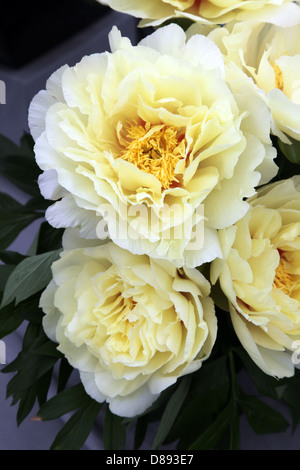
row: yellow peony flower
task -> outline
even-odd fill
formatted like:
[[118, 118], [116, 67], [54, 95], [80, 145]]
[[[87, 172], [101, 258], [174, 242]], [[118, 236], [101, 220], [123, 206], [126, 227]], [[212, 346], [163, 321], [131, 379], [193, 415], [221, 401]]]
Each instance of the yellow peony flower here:
[[244, 21], [248, 19], [257, 19], [261, 21], [284, 25], [296, 24], [296, 20], [300, 18], [299, 3], [291, 0], [240, 0], [238, 1], [230, 0], [129, 0], [98, 0], [98, 2], [108, 6], [115, 10], [141, 18], [140, 26], [159, 25], [166, 20], [182, 18], [186, 18], [196, 22], [200, 22], [206, 24], [222, 24], [234, 21]]
[[286, 143], [290, 142], [288, 136], [300, 141], [300, 25], [285, 28], [258, 22], [246, 22], [242, 24], [236, 24], [232, 27], [223, 28], [210, 32], [209, 37], [222, 49], [227, 63], [233, 62], [251, 77], [259, 88], [265, 92], [267, 103], [271, 111], [273, 120], [272, 131]]
[[212, 41], [198, 34], [187, 41], [184, 31], [178, 26], [170, 25], [160, 29], [135, 46], [114, 27], [110, 35], [111, 51], [85, 57], [74, 67], [63, 66], [48, 80], [46, 90], [41, 91], [32, 101], [29, 112], [30, 129], [36, 141], [35, 150], [37, 163], [43, 171], [39, 181], [41, 191], [45, 198], [59, 200], [46, 211], [46, 218], [54, 227], [79, 227], [84, 238], [104, 238], [108, 235], [116, 244], [136, 254], [147, 254], [155, 258], [171, 260], [178, 266], [196, 267], [221, 255], [216, 230], [230, 225], [247, 213], [248, 205], [243, 198], [252, 196], [258, 183], [269, 181], [278, 170], [273, 161], [276, 154], [270, 139], [270, 116], [266, 104], [245, 81], [244, 90], [230, 90], [224, 79], [224, 64], [222, 54]]
[[224, 259], [215, 260], [211, 266], [211, 279], [214, 284], [219, 279], [220, 285], [229, 302], [231, 319], [235, 330], [243, 346], [257, 365], [267, 374], [281, 378], [294, 375], [293, 355], [298, 348], [300, 336], [300, 177], [293, 178], [268, 185], [259, 191], [257, 195], [249, 201], [251, 205], [249, 212], [233, 226], [220, 231], [219, 236]]
[[76, 248], [68, 241], [69, 235], [67, 229], [64, 244], [65, 248], [59, 260], [52, 265], [53, 279], [41, 296], [40, 305], [45, 313], [43, 324], [46, 334], [58, 344], [58, 350], [62, 352], [73, 367], [79, 370], [81, 379], [87, 393], [98, 402], [107, 401], [114, 414], [131, 417], [143, 412], [151, 405], [163, 390], [176, 382], [178, 378], [198, 370], [210, 354], [216, 337], [217, 325], [213, 301], [209, 296], [210, 288], [209, 282], [195, 269], [176, 269], [172, 263], [152, 259], [145, 255], [134, 255], [111, 242], [97, 247]]

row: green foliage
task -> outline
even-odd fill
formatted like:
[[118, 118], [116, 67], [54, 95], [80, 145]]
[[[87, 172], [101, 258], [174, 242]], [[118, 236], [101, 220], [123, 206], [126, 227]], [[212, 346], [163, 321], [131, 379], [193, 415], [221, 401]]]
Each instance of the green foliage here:
[[182, 379], [179, 385], [171, 397], [166, 406], [163, 413], [153, 442], [152, 449], [156, 449], [163, 443], [165, 439], [168, 435], [179, 413], [183, 403], [187, 397], [187, 396], [190, 389], [191, 377], [189, 376]]
[[300, 141], [298, 141], [290, 137], [289, 138], [292, 144], [288, 144], [284, 143], [279, 139], [278, 140], [278, 145], [279, 149], [282, 153], [291, 163], [299, 165], [300, 163]]
[[126, 426], [124, 422], [123, 418], [115, 415], [111, 412], [107, 405], [106, 410], [104, 423], [103, 438], [104, 446], [106, 450], [121, 450], [125, 447], [126, 433]]
[[281, 399], [284, 403], [286, 403], [290, 411], [292, 422], [292, 429], [294, 432], [300, 422], [300, 412], [299, 401], [300, 379], [300, 370], [297, 368], [294, 376], [284, 381], [284, 385], [282, 388], [283, 391]]
[[52, 277], [51, 270], [52, 263], [59, 258], [60, 249], [25, 258], [17, 265], [8, 278], [5, 287], [1, 306], [2, 308], [14, 301], [16, 305], [22, 301], [35, 294], [47, 286]]
[[22, 349], [16, 358], [1, 371], [3, 373], [15, 373], [7, 385], [7, 398], [12, 396], [12, 404], [19, 402], [17, 418], [18, 425], [28, 416], [37, 400], [41, 404], [46, 399], [54, 366], [58, 358], [38, 350], [49, 341], [44, 334], [41, 324], [33, 323], [29, 322], [23, 341]]
[[[294, 141], [292, 145], [287, 144], [283, 144], [278, 138], [273, 137], [273, 144], [277, 150], [277, 156], [275, 160], [278, 167], [278, 172], [272, 181], [277, 181], [289, 178], [300, 174], [300, 142]], [[292, 157], [292, 155], [299, 155], [296, 157]], [[289, 159], [288, 155], [291, 155]]]
[[286, 430], [289, 424], [285, 418], [278, 412], [273, 408], [258, 398], [254, 396], [250, 396], [240, 391], [239, 400], [240, 404], [243, 411], [249, 423], [253, 429], [257, 434], [266, 434], [271, 433], [282, 432]]
[[194, 23], [193, 20], [186, 18], [172, 18], [172, 19], [165, 21], [162, 25], [162, 26], [166, 26], [170, 24], [176, 24], [179, 26], [185, 31]]
[[49, 203], [41, 197], [37, 183], [38, 178], [40, 171], [36, 164], [33, 149], [33, 141], [30, 135], [24, 133], [19, 146], [12, 142], [4, 136], [0, 135], [0, 174], [8, 180], [26, 195], [27, 202], [22, 204], [10, 196], [4, 193], [0, 193], [0, 250], [6, 250], [23, 230], [35, 221], [42, 218]]
[[40, 171], [36, 163], [33, 149], [34, 145], [34, 141], [30, 135], [25, 132], [20, 142], [20, 146], [18, 146], [4, 136], [0, 134], [0, 174], [2, 175], [19, 189], [31, 196], [39, 197], [40, 195], [37, 182]]
[[78, 384], [68, 389], [61, 391], [41, 406], [38, 412], [38, 417], [42, 420], [52, 420], [62, 416], [81, 407], [82, 403], [86, 396], [86, 394], [82, 384]]
[[27, 299], [16, 306], [12, 303], [3, 308], [0, 309], [0, 338], [3, 338], [11, 333], [17, 329], [25, 320], [29, 321], [33, 323], [40, 322], [41, 312], [39, 308], [38, 309], [39, 298], [34, 296], [28, 299]]
[[40, 219], [43, 215], [39, 209], [38, 203], [35, 207], [29, 203], [22, 205], [11, 197], [3, 193], [0, 193], [0, 250], [4, 250], [8, 247], [26, 227], [36, 220]]
[[0, 292], [2, 293], [4, 289], [8, 278], [14, 269], [16, 267], [13, 265], [0, 265]]
[[77, 450], [81, 449], [92, 429], [96, 418], [100, 411], [101, 405], [93, 400], [88, 396], [86, 395], [82, 401], [79, 408], [70, 418], [57, 435], [50, 449], [51, 450]]
[[[0, 339], [17, 330], [23, 323], [27, 325], [20, 353], [13, 361], [2, 369], [0, 373], [8, 373], [13, 375], [7, 386], [7, 398], [12, 398], [12, 405], [18, 404], [17, 415], [17, 422], [19, 426], [32, 412], [35, 405], [39, 405], [38, 415], [35, 419], [53, 419], [70, 412], [75, 412], [55, 438], [51, 449], [78, 449], [82, 447], [91, 429], [101, 406], [87, 395], [81, 384], [67, 389], [66, 388], [73, 369], [57, 349], [57, 344], [47, 338], [42, 327], [43, 313], [39, 307], [40, 295], [52, 278], [51, 269], [52, 264], [59, 256], [61, 250], [63, 230], [57, 230], [42, 220], [35, 240], [26, 256], [9, 250], [9, 246], [26, 227], [36, 220], [43, 219], [48, 204], [39, 193], [37, 182], [39, 170], [35, 162], [32, 137], [24, 134], [19, 147], [4, 137], [0, 135], [0, 174], [4, 176], [18, 188], [27, 194], [27, 204], [22, 204], [6, 194], [0, 192], [0, 278]], [[58, 364], [58, 394], [54, 397], [48, 398], [54, 370]]]

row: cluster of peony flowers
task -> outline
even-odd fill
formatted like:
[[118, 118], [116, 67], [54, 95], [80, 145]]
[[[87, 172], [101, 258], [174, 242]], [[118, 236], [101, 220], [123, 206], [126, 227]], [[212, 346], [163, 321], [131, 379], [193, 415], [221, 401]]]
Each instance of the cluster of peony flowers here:
[[[185, 17], [196, 22], [186, 33], [176, 23], [161, 27], [134, 46], [115, 26], [109, 36], [111, 51], [84, 57], [77, 65], [60, 67], [48, 80], [45, 88], [34, 97], [29, 110], [29, 126], [35, 141], [36, 160], [42, 172], [38, 180], [42, 196], [55, 202], [46, 210], [46, 218], [52, 226], [65, 229], [61, 258], [52, 265], [53, 279], [42, 295], [40, 305], [44, 312], [44, 329], [73, 367], [78, 369], [86, 392], [99, 402], [107, 401], [114, 414], [131, 417], [145, 411], [164, 390], [183, 376], [197, 371], [212, 352], [217, 336], [217, 319], [210, 284], [218, 282], [228, 302], [228, 307], [237, 336], [254, 361], [268, 374], [278, 377], [291, 376], [294, 370], [292, 359], [293, 343], [300, 338], [300, 189], [298, 179], [268, 184], [277, 173], [272, 134], [289, 143], [289, 136], [299, 140], [299, 57], [297, 53], [299, 29], [285, 26], [300, 20], [298, 4], [290, 1], [199, 2], [195, 1], [107, 1], [102, 2], [116, 9], [145, 19], [144, 24], [158, 24], [170, 18]], [[202, 267], [211, 267], [211, 279], [205, 279]], [[273, 25], [263, 23], [267, 16], [273, 20]], [[221, 28], [217, 23], [234, 22]], [[281, 44], [284, 29], [286, 44]]]

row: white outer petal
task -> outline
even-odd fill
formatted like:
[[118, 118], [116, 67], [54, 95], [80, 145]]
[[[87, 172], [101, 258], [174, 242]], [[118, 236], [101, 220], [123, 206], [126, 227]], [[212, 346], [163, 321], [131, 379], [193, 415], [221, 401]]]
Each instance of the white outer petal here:
[[294, 376], [294, 366], [292, 362], [290, 353], [273, 351], [269, 351], [263, 347], [259, 347], [255, 342], [247, 327], [246, 322], [243, 321], [236, 312], [233, 306], [230, 303], [230, 309], [231, 319], [236, 333], [242, 345], [252, 359], [262, 371], [269, 375], [279, 378]]
[[213, 261], [216, 258], [222, 258], [223, 256], [221, 250], [219, 241], [217, 233], [217, 230], [209, 227], [204, 227], [204, 242], [203, 247], [199, 250], [191, 250], [185, 252], [186, 264], [187, 267], [192, 268], [199, 266], [205, 263]]
[[56, 328], [61, 314], [54, 306], [54, 298], [57, 287], [53, 279], [47, 287], [43, 292], [40, 298], [39, 307], [43, 310], [46, 315], [43, 318], [42, 322], [44, 330], [46, 334], [53, 342], [57, 342], [56, 335]]
[[46, 89], [49, 94], [57, 100], [63, 102], [65, 101], [64, 96], [62, 90], [62, 77], [65, 71], [65, 70], [69, 69], [69, 65], [63, 65], [63, 66], [56, 70], [49, 78], [46, 83]]
[[204, 66], [207, 69], [218, 69], [222, 77], [225, 78], [225, 69], [224, 60], [221, 52], [214, 42], [208, 38], [202, 35], [196, 34], [190, 38], [187, 42], [185, 50], [185, 58], [195, 65], [195, 66], [200, 65]]
[[177, 25], [172, 23], [170, 25], [160, 28], [140, 41], [139, 45], [147, 46], [156, 50], [163, 55], [165, 54], [173, 56], [181, 59], [184, 55], [186, 38], [185, 34], [182, 28]]
[[34, 140], [37, 140], [40, 135], [44, 132], [45, 128], [45, 117], [48, 110], [56, 101], [47, 91], [41, 89], [35, 96], [32, 100], [29, 107], [28, 116], [28, 123], [31, 134]]
[[278, 8], [270, 6], [270, 9], [266, 8], [265, 11], [261, 11], [259, 17], [259, 21], [274, 24], [278, 26], [285, 27], [291, 27], [299, 24], [300, 20], [300, 6], [293, 2], [289, 2], [291, 3], [286, 3], [282, 5]]
[[65, 196], [63, 199], [50, 206], [46, 211], [45, 217], [49, 224], [56, 228], [80, 227], [81, 236], [88, 238], [96, 238], [96, 226], [99, 221], [93, 211], [88, 211], [77, 206], [72, 196]]
[[56, 170], [47, 170], [40, 175], [38, 179], [38, 183], [41, 194], [46, 199], [53, 200], [57, 200], [67, 193], [58, 183]]
[[125, 417], [133, 417], [146, 411], [154, 402], [159, 396], [151, 393], [148, 388], [147, 384], [146, 384], [136, 392], [130, 395], [122, 397], [108, 398], [109, 405], [110, 409], [114, 414]]

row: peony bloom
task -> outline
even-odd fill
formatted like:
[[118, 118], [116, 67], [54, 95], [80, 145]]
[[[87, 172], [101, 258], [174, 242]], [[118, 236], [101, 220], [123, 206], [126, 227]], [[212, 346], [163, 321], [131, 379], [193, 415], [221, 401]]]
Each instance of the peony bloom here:
[[217, 324], [212, 299], [208, 297], [210, 290], [209, 282], [195, 269], [178, 269], [166, 261], [154, 260], [145, 255], [134, 255], [111, 242], [98, 247], [75, 248], [67, 241], [68, 233], [67, 229], [64, 243], [65, 247], [60, 259], [52, 265], [53, 279], [41, 296], [40, 305], [45, 313], [43, 324], [46, 334], [58, 344], [58, 350], [62, 352], [73, 367], [79, 370], [81, 379], [87, 393], [98, 402], [107, 401], [114, 414], [131, 417], [143, 412], [150, 406], [164, 389], [175, 383], [178, 378], [198, 370], [211, 351], [216, 338]]
[[140, 26], [158, 25], [167, 20], [182, 18], [186, 18], [196, 22], [218, 24], [227, 23], [233, 21], [244, 21], [248, 19], [257, 19], [263, 22], [268, 22], [276, 24], [287, 25], [295, 24], [300, 15], [298, 3], [291, 0], [242, 0], [238, 1], [230, 0], [225, 0], [221, 1], [217, 0], [98, 0], [99, 2], [108, 6], [113, 9], [142, 19]]
[[236, 24], [232, 27], [222, 28], [211, 32], [209, 37], [215, 41], [224, 53], [227, 63], [233, 62], [251, 77], [259, 88], [265, 92], [267, 103], [271, 111], [274, 123], [272, 127], [273, 132], [281, 138], [286, 143], [290, 142], [288, 136], [300, 141], [300, 30], [299, 25], [287, 28], [256, 22], [247, 22], [242, 24]]
[[43, 171], [39, 181], [41, 191], [45, 198], [59, 200], [46, 211], [46, 218], [54, 227], [80, 227], [83, 238], [104, 238], [108, 235], [116, 244], [136, 254], [146, 254], [158, 259], [167, 259], [179, 266], [195, 267], [220, 255], [216, 230], [230, 225], [247, 213], [248, 205], [243, 198], [252, 196], [258, 183], [267, 182], [278, 170], [273, 161], [276, 154], [270, 139], [270, 115], [266, 105], [257, 92], [246, 80], [236, 89], [230, 89], [224, 80], [224, 64], [222, 54], [211, 40], [198, 34], [187, 41], [184, 31], [178, 26], [170, 25], [160, 29], [135, 46], [114, 27], [110, 35], [112, 51], [85, 57], [74, 67], [64, 66], [48, 80], [46, 90], [40, 92], [32, 101], [29, 112], [30, 129], [36, 141], [35, 150], [37, 163]]
[[266, 373], [279, 378], [294, 375], [293, 354], [300, 337], [300, 180], [298, 176], [290, 179], [267, 185], [250, 201], [251, 207], [246, 216], [231, 227], [220, 231], [219, 236], [225, 260], [215, 260], [211, 267], [211, 278], [214, 284], [218, 278], [222, 289], [229, 302], [231, 319], [235, 330], [243, 346], [256, 364]]

